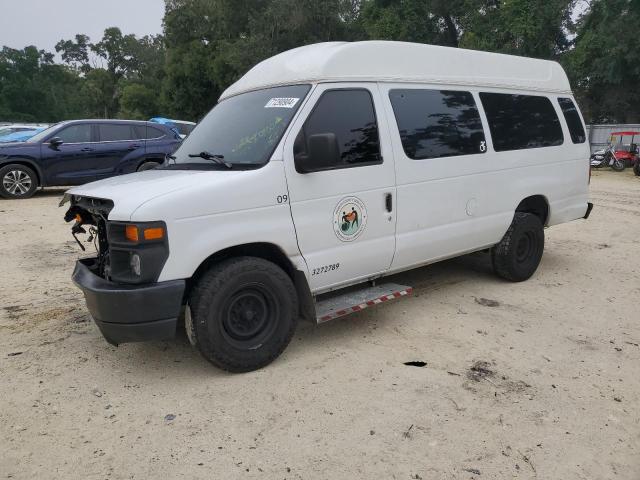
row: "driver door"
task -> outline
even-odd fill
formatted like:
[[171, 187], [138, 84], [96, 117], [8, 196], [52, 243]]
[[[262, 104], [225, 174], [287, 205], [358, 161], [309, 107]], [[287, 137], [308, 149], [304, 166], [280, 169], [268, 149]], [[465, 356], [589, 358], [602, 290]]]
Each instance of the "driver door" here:
[[[383, 115], [375, 115], [383, 110], [377, 84], [373, 83], [319, 84], [311, 94], [286, 139], [284, 157], [291, 211], [300, 250], [307, 264], [311, 290], [316, 293], [377, 276], [389, 269], [395, 250], [395, 171], [387, 125]], [[297, 161], [300, 157], [306, 159], [304, 169]]]

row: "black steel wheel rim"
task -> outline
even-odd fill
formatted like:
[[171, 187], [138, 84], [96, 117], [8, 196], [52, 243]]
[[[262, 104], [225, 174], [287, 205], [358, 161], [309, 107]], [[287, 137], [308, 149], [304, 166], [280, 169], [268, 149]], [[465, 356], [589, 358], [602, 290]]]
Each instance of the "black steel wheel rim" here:
[[244, 285], [231, 295], [225, 303], [222, 310], [222, 331], [226, 340], [237, 348], [245, 350], [258, 348], [270, 337], [275, 329], [279, 313], [278, 304], [274, 295], [265, 285], [259, 284]]
[[531, 231], [526, 231], [518, 240], [516, 246], [516, 261], [519, 263], [523, 263], [529, 260], [534, 255], [536, 248], [535, 234]]

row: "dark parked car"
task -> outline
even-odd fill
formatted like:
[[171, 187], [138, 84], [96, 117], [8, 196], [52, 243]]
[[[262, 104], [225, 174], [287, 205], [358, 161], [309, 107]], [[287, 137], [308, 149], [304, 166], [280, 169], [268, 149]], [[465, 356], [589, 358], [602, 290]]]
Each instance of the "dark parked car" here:
[[38, 187], [78, 185], [109, 177], [153, 168], [164, 161], [166, 155], [173, 153], [182, 140], [178, 134], [166, 126], [150, 122], [119, 120], [76, 120], [58, 123], [37, 134], [25, 142], [0, 144], [0, 196], [7, 198], [27, 198], [33, 195]]

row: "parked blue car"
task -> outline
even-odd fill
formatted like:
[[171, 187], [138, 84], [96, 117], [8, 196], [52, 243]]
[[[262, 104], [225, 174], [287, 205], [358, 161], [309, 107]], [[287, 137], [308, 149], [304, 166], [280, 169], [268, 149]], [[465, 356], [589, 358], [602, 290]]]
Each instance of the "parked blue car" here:
[[58, 123], [39, 133], [22, 143], [0, 143], [0, 196], [7, 198], [27, 198], [33, 195], [38, 187], [78, 185], [113, 176], [154, 168], [164, 161], [167, 154], [173, 153], [181, 142], [181, 137], [170, 128], [160, 124], [141, 121], [113, 120], [76, 120]]

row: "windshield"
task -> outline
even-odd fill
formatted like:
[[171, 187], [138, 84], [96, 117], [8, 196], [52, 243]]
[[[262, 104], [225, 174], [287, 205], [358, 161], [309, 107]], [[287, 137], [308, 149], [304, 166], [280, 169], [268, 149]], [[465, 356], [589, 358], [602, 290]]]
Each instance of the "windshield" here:
[[185, 139], [175, 154], [177, 164], [201, 164], [214, 165], [210, 159], [188, 157], [203, 152], [213, 155], [221, 155], [228, 164], [264, 164], [268, 161], [281, 137], [310, 89], [310, 85], [296, 85], [272, 88], [241, 94], [224, 100], [214, 107]]
[[51, 133], [58, 128], [61, 124], [62, 123], [57, 123], [48, 128], [45, 129], [33, 136], [27, 140], [26, 139], [26, 143], [37, 143], [41, 141], [45, 138]]

